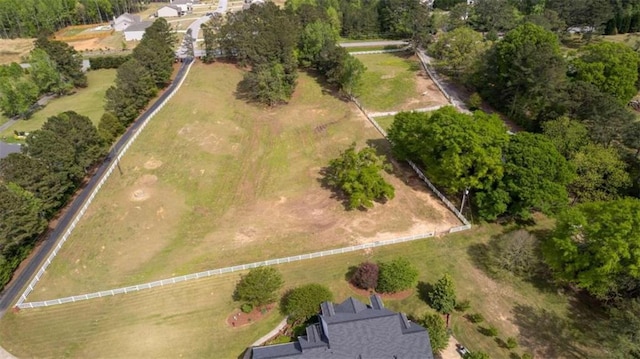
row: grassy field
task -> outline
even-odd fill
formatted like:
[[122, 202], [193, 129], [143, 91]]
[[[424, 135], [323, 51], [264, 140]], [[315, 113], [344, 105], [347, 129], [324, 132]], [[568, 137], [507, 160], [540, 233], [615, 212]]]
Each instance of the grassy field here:
[[377, 54], [355, 55], [368, 68], [363, 77], [363, 84], [355, 93], [368, 111], [384, 111], [417, 109], [447, 103], [446, 99], [431, 80], [422, 70], [416, 57], [410, 53], [388, 53], [384, 54]]
[[5, 64], [9, 64], [13, 62], [21, 62], [22, 57], [26, 56], [33, 48], [33, 43], [35, 39], [22, 38], [20, 39], [0, 39], [0, 65]]
[[104, 100], [106, 91], [113, 83], [115, 79], [116, 70], [96, 70], [87, 73], [89, 87], [82, 89], [78, 89], [75, 94], [55, 99], [48, 103], [44, 108], [36, 112], [29, 120], [20, 120], [8, 129], [0, 133], [0, 138], [11, 138], [15, 131], [24, 131], [28, 132], [39, 129], [46, 120], [48, 118], [64, 111], [75, 111], [90, 118], [96, 125], [104, 112]]
[[[197, 357], [236, 358], [246, 346], [270, 330], [282, 317], [275, 311], [266, 318], [247, 327], [233, 328], [226, 323], [226, 319], [238, 305], [230, 299], [238, 273], [178, 284], [173, 286], [114, 297], [6, 314], [0, 322], [0, 345], [19, 357], [72, 357], [119, 358], [142, 357], [164, 358]], [[479, 251], [489, 239], [501, 233], [503, 228], [496, 225], [485, 225], [460, 234], [311, 260], [278, 266], [285, 278], [285, 289], [311, 282], [323, 283], [331, 288], [337, 301], [356, 295], [344, 280], [348, 268], [365, 260], [384, 261], [401, 255], [411, 260], [420, 270], [420, 287], [433, 283], [446, 272], [452, 274], [459, 298], [471, 300], [471, 312], [480, 312], [485, 318], [483, 325], [492, 325], [499, 329], [499, 338], [516, 337], [521, 345], [515, 352], [535, 351], [537, 358], [593, 358], [597, 352], [583, 346], [589, 321], [593, 320], [593, 314], [576, 303], [575, 298], [559, 295], [556, 290], [511, 278], [496, 280], [489, 277], [481, 269]], [[472, 350], [481, 350], [490, 354], [493, 359], [509, 359], [509, 351], [498, 346], [494, 339], [480, 334], [477, 325], [471, 324], [459, 314], [455, 314], [451, 321], [455, 337]], [[419, 316], [430, 310], [417, 291], [404, 300], [386, 300], [385, 305], [391, 309], [403, 311], [413, 316]]]
[[388, 130], [392, 124], [395, 117], [396, 116], [382, 116], [380, 117], [376, 117], [375, 120], [385, 131], [389, 131]]
[[320, 172], [327, 162], [354, 141], [361, 147], [368, 142], [385, 151], [388, 145], [352, 104], [346, 103], [323, 90], [315, 79], [302, 73], [290, 104], [273, 109], [248, 104], [235, 98], [234, 90], [243, 73], [231, 65], [217, 63], [210, 66], [196, 64], [180, 91], [150, 124], [120, 163], [124, 174], [111, 177], [32, 295], [31, 300], [49, 299], [143, 282], [210, 269], [414, 234], [445, 230], [460, 223], [405, 167], [396, 167], [396, 173], [386, 176], [396, 189], [395, 199], [367, 211], [347, 211], [331, 190], [322, 187]]

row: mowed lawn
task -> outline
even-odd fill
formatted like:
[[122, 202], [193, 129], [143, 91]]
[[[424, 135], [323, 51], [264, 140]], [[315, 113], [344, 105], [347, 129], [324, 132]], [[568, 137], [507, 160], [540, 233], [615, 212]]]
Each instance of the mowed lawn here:
[[[198, 358], [202, 357], [235, 358], [250, 344], [273, 328], [282, 318], [275, 310], [267, 318], [246, 327], [235, 328], [228, 325], [225, 320], [240, 306], [231, 299], [235, 283], [241, 274], [228, 274], [135, 293], [46, 308], [23, 310], [17, 313], [8, 312], [0, 322], [0, 345], [19, 357], [122, 358]], [[419, 268], [421, 283], [432, 284], [446, 272], [453, 277], [459, 298], [471, 300], [471, 312], [481, 313], [485, 318], [484, 326], [494, 325], [498, 330], [500, 339], [513, 335], [521, 344], [514, 352], [535, 352], [537, 358], [574, 358], [595, 357], [593, 349], [583, 347], [581, 342], [589, 333], [585, 332], [594, 315], [582, 306], [576, 306], [573, 298], [560, 295], [555, 291], [515, 279], [494, 280], [479, 269], [477, 252], [490, 238], [503, 232], [503, 228], [496, 225], [484, 225], [465, 232], [447, 236], [277, 266], [285, 278], [285, 289], [315, 281], [331, 287], [337, 302], [356, 295], [344, 280], [349, 267], [364, 261], [386, 261], [403, 255]], [[498, 346], [495, 340], [480, 333], [477, 327], [457, 313], [450, 319], [455, 337], [472, 350], [484, 350], [494, 359], [509, 359], [509, 351]], [[416, 290], [404, 300], [384, 300], [387, 307], [418, 317], [430, 310]]]
[[120, 163], [123, 175], [115, 171], [28, 300], [42, 300], [97, 291], [211, 269], [416, 234], [446, 230], [461, 223], [405, 168], [396, 166], [394, 174], [384, 174], [397, 190], [395, 198], [368, 211], [347, 211], [331, 190], [322, 186], [320, 173], [330, 160], [354, 142], [361, 146], [371, 143], [386, 152], [388, 144], [352, 104], [344, 102], [323, 90], [314, 78], [301, 72], [291, 104], [272, 109], [246, 103], [234, 97], [235, 88], [244, 73], [231, 65], [217, 63], [212, 65], [195, 65], [181, 89], [151, 122]]
[[44, 123], [50, 117], [66, 111], [74, 111], [78, 113], [89, 117], [96, 126], [104, 111], [105, 95], [108, 88], [115, 82], [116, 70], [112, 69], [104, 69], [102, 70], [89, 71], [87, 74], [88, 80], [88, 87], [81, 89], [77, 89], [74, 94], [54, 99], [47, 104], [44, 108], [34, 113], [32, 117], [28, 119], [18, 121], [8, 129], [0, 133], [0, 138], [13, 137], [14, 131], [23, 131], [30, 132], [41, 128]]
[[356, 92], [357, 97], [368, 111], [392, 111], [409, 110], [447, 104], [447, 100], [423, 70], [416, 56], [410, 52], [400, 52], [396, 53], [355, 55], [368, 68], [363, 76], [362, 84]]

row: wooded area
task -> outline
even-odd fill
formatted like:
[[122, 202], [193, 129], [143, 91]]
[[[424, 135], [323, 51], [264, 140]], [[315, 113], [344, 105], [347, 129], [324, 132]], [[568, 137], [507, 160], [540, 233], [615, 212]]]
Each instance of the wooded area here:
[[66, 26], [82, 24], [102, 23], [111, 21], [113, 16], [118, 16], [126, 12], [138, 12], [142, 7], [142, 2], [138, 0], [0, 0], [0, 34], [1, 38], [34, 37], [50, 34]]

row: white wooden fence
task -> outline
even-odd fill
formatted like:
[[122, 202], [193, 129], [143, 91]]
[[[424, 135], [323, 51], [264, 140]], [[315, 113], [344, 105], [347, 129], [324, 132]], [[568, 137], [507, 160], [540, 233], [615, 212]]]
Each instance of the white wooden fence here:
[[116, 157], [111, 159], [111, 164], [80, 209], [77, 213], [73, 220], [64, 233], [51, 253], [27, 286], [18, 300], [16, 306], [20, 307], [27, 297], [33, 290], [35, 286], [43, 275], [50, 264], [71, 234], [101, 188], [114, 170], [118, 165], [120, 160], [147, 125], [152, 118], [157, 114], [172, 97], [181, 86], [185, 80], [194, 61], [189, 63], [184, 75], [180, 81], [173, 89], [171, 93], [165, 98], [163, 102], [159, 103], [156, 109], [146, 117], [137, 130], [119, 151]]

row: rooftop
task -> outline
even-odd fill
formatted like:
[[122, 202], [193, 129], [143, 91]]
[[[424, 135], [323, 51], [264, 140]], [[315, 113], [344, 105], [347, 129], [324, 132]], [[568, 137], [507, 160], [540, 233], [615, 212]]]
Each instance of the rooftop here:
[[150, 21], [145, 21], [141, 22], [133, 23], [124, 30], [125, 32], [136, 31], [142, 31], [149, 27], [154, 23]]

